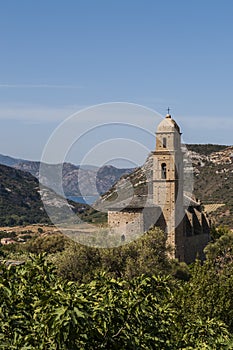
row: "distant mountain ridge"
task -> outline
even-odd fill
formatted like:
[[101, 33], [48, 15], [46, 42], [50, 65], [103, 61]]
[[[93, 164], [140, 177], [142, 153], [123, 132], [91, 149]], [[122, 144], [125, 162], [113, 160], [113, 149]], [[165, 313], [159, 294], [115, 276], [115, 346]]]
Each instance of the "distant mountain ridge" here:
[[[62, 167], [62, 184], [64, 192], [67, 197], [74, 196], [97, 196], [104, 193], [118, 181], [122, 175], [131, 173], [134, 169], [120, 169], [113, 167], [115, 166], [108, 165], [98, 168], [87, 167], [83, 167], [76, 166], [70, 163], [64, 163]], [[40, 163], [34, 164], [20, 163], [15, 166], [20, 170], [27, 171], [31, 173], [39, 179], [39, 171]], [[46, 178], [42, 181], [45, 185], [51, 188], [59, 194], [59, 189], [57, 189], [57, 185], [59, 181], [59, 179], [53, 182], [52, 177], [48, 184]], [[48, 175], [51, 170], [55, 177], [58, 172], [60, 165], [45, 165], [44, 167], [48, 169]]]
[[[100, 168], [89, 165], [83, 165], [81, 166], [70, 163], [64, 163], [62, 167], [62, 180], [64, 193], [67, 197], [74, 196], [93, 196], [105, 193], [113, 184], [119, 180], [122, 175], [131, 173], [134, 169], [132, 168], [126, 168], [120, 169], [110, 165], [106, 165]], [[29, 173], [39, 179], [40, 161], [31, 161], [13, 158], [8, 156], [0, 155], [0, 164], [12, 167]], [[49, 173], [52, 169], [52, 172], [56, 173], [60, 165], [53, 164], [46, 165]], [[58, 192], [56, 181], [51, 185], [51, 181], [49, 187], [55, 191]], [[47, 185], [46, 178], [44, 184]]]
[[[208, 144], [186, 145], [188, 152], [188, 156], [192, 163], [194, 176], [194, 195], [204, 203], [225, 204], [221, 207], [210, 213], [210, 215], [215, 223], [226, 224], [233, 228], [233, 221], [232, 217], [233, 213], [233, 146], [229, 146]], [[143, 193], [143, 182], [145, 182], [145, 177], [139, 168], [135, 169], [119, 169], [109, 165], [99, 169], [95, 167], [89, 166], [80, 167], [70, 163], [63, 164], [63, 186], [66, 196], [84, 196], [100, 194], [114, 196], [114, 184], [124, 189], [123, 182], [127, 183], [128, 178], [134, 187], [139, 194]], [[40, 163], [38, 162], [23, 160], [0, 155], [0, 163], [2, 162], [13, 167], [30, 173], [38, 178]], [[149, 165], [149, 157], [143, 167], [148, 169]], [[190, 167], [190, 163], [185, 162], [186, 171]], [[57, 165], [47, 165], [55, 170]], [[56, 182], [53, 188], [56, 192]]]
[[211, 154], [212, 153], [222, 151], [227, 148], [231, 146], [230, 145], [226, 145], [210, 144], [186, 144], [186, 146], [189, 151], [193, 151], [200, 154], [207, 156]]
[[7, 166], [12, 166], [12, 167], [21, 162], [28, 162], [22, 159], [19, 159], [4, 155], [0, 154], [0, 164]]

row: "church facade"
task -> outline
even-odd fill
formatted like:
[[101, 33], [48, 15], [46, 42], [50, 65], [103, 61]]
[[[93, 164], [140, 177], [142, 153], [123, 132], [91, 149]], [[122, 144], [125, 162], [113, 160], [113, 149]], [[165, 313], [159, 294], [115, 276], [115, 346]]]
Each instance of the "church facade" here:
[[210, 229], [208, 221], [202, 209], [201, 203], [184, 193], [184, 176], [183, 153], [181, 145], [181, 137], [180, 128], [168, 113], [158, 126], [156, 133], [156, 145], [155, 149], [151, 154], [150, 175], [147, 180], [148, 190], [148, 194], [145, 199], [141, 196], [135, 196], [130, 203], [120, 202], [109, 208], [108, 213], [108, 225], [113, 230], [118, 230], [125, 236], [131, 235], [136, 232], [142, 233], [147, 231], [152, 227], [159, 227], [165, 232], [167, 244], [171, 249], [171, 257], [189, 263], [195, 260], [198, 255], [202, 260], [204, 257], [203, 249], [211, 239], [209, 235]]

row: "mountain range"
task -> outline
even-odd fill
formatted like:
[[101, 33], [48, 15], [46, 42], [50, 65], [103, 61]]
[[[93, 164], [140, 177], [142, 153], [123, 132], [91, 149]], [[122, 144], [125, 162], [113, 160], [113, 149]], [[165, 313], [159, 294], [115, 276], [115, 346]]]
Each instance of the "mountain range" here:
[[[106, 165], [99, 168], [94, 166], [87, 165], [81, 166], [70, 163], [64, 163], [62, 166], [62, 184], [64, 193], [66, 197], [77, 196], [77, 197], [84, 196], [97, 196], [104, 193], [119, 180], [122, 175], [131, 173], [134, 169], [132, 168], [127, 168], [120, 169], [110, 165]], [[39, 179], [40, 167], [40, 161], [31, 161], [13, 158], [5, 155], [0, 155], [0, 164], [6, 165], [25, 172], [28, 172]], [[51, 164], [44, 165], [42, 169], [46, 168], [47, 173], [52, 175], [57, 173], [61, 166], [60, 164], [51, 165]], [[59, 194], [61, 194], [58, 188], [57, 181], [49, 181], [49, 187]], [[43, 184], [48, 185], [47, 179], [43, 179]]]
[[[223, 225], [226, 224], [233, 228], [232, 214], [233, 210], [233, 146], [213, 145], [186, 145], [188, 149], [185, 159], [185, 174], [193, 173], [194, 186], [193, 193], [197, 198], [201, 199], [207, 211], [214, 223]], [[90, 166], [80, 166], [69, 163], [64, 163], [62, 167], [62, 177], [64, 193], [67, 197], [72, 196], [84, 196], [101, 194], [104, 198], [118, 195], [116, 191], [120, 188], [124, 191], [129, 184], [137, 194], [143, 194], [146, 190], [147, 183], [145, 175], [150, 167], [150, 155], [144, 165], [139, 168], [119, 169], [109, 165], [98, 168]], [[0, 178], [1, 182], [0, 193], [0, 203], [6, 203], [1, 205], [1, 217], [12, 217], [16, 212], [20, 213], [19, 217], [28, 218], [29, 208], [36, 213], [35, 220], [40, 221], [46, 221], [47, 217], [40, 200], [38, 191], [39, 185], [38, 181], [40, 166], [40, 162], [17, 159], [8, 156], [0, 155]], [[45, 165], [55, 173], [57, 169], [60, 165]], [[55, 180], [51, 189], [59, 194]], [[84, 207], [92, 215], [96, 215], [96, 212], [91, 212], [88, 206]], [[22, 183], [17, 188], [17, 182]], [[16, 196], [13, 201], [13, 192]], [[14, 211], [14, 205], [18, 207]], [[15, 221], [20, 221], [16, 217]]]

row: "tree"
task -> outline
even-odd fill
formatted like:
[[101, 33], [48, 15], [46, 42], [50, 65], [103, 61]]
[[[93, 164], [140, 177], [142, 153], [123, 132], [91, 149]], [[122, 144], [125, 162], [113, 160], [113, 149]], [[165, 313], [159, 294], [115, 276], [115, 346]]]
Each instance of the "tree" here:
[[102, 271], [115, 278], [133, 279], [133, 277], [137, 277], [143, 274], [150, 276], [157, 274], [167, 273], [173, 269], [171, 262], [168, 260], [167, 255], [168, 250], [164, 233], [160, 229], [156, 228], [150, 230], [137, 240], [125, 245], [113, 248], [101, 249], [93, 248], [70, 242], [62, 253], [57, 255], [53, 260], [53, 261], [58, 268], [58, 273], [63, 277], [81, 282], [89, 282], [97, 272]]
[[[102, 273], [96, 276], [88, 283], [78, 284], [74, 282], [66, 281], [58, 277], [52, 264], [47, 261], [44, 254], [37, 257], [32, 257], [24, 265], [8, 267], [4, 265], [0, 265], [0, 348], [4, 350], [14, 349], [63, 350], [96, 350], [100, 349], [113, 350], [127, 350], [142, 349], [147, 350], [202, 349], [226, 349], [231, 339], [219, 307], [220, 315], [211, 311], [210, 305], [218, 300], [215, 295], [208, 292], [208, 283], [213, 273], [205, 280], [205, 275], [208, 270], [207, 266], [203, 269], [201, 265], [197, 263], [194, 267], [192, 278], [187, 282], [181, 282], [165, 276], [140, 276], [128, 281], [121, 278], [114, 278]], [[229, 304], [228, 313], [228, 323], [232, 317]], [[217, 310], [221, 303], [212, 306], [212, 310]], [[209, 298], [209, 303], [206, 308], [202, 309]]]

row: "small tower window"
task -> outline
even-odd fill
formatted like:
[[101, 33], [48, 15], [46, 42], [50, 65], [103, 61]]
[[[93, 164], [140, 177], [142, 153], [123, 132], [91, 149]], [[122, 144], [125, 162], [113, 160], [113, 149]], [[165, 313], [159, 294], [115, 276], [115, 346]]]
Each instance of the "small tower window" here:
[[167, 178], [167, 174], [166, 163], [162, 163], [161, 166], [161, 177], [162, 179], [166, 179]]
[[165, 136], [163, 139], [163, 148], [166, 148], [167, 146], [167, 140]]

